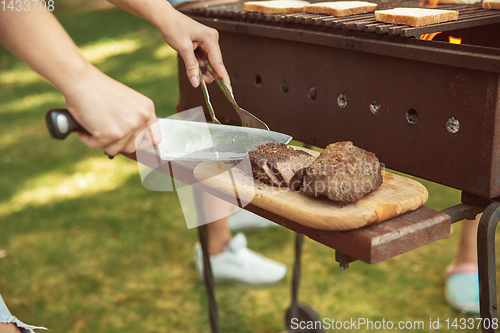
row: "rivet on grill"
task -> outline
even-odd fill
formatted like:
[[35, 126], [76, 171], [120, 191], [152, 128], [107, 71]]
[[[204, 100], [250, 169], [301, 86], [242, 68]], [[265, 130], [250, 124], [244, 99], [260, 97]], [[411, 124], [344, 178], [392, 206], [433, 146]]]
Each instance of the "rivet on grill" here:
[[338, 106], [341, 108], [345, 108], [347, 105], [347, 99], [346, 95], [345, 95], [341, 93], [341, 94], [338, 95], [337, 100]]
[[446, 125], [447, 129], [450, 133], [456, 133], [459, 131], [460, 125], [460, 124], [457, 118], [452, 117], [450, 118], [449, 118]]
[[406, 118], [409, 124], [415, 124], [418, 120], [418, 114], [416, 110], [414, 109], [410, 109], [406, 114]]
[[232, 82], [233, 80], [236, 84], [239, 80], [239, 76], [238, 72], [234, 71], [232, 74]]
[[255, 85], [260, 88], [262, 85], [262, 79], [260, 75], [256, 75], [255, 80]]
[[311, 100], [315, 100], [317, 97], [317, 92], [316, 88], [312, 87], [310, 87], [308, 92], [308, 96]]
[[284, 79], [281, 83], [280, 88], [283, 93], [288, 93], [289, 89], [289, 85], [287, 81], [285, 80]]
[[373, 100], [370, 105], [370, 111], [374, 114], [378, 114], [381, 108], [381, 107], [380, 103], [376, 100]]

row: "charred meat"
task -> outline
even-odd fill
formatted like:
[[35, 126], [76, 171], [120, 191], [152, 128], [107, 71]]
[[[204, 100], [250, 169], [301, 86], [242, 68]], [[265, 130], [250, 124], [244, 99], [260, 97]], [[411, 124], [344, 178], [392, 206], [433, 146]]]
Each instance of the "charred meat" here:
[[260, 146], [256, 149], [249, 152], [250, 159], [254, 178], [263, 183], [280, 187], [285, 186], [295, 190], [299, 189], [303, 182], [303, 176], [306, 168], [311, 164], [315, 157], [303, 151], [293, 149], [285, 144], [280, 143], [276, 144], [271, 142]]
[[301, 189], [303, 193], [309, 196], [326, 196], [330, 199], [344, 203], [352, 203], [378, 188], [383, 183], [380, 163], [374, 154], [355, 146], [349, 141], [344, 141], [331, 144], [321, 153], [316, 160], [308, 166], [304, 176], [304, 182]]

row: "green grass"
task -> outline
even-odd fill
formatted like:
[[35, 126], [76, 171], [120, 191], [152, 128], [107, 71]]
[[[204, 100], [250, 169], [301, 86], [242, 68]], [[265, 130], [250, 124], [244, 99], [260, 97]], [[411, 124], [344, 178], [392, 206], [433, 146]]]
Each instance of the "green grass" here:
[[[0, 48], [0, 254], [0, 290], [12, 313], [25, 322], [49, 327], [51, 332], [209, 332], [204, 286], [196, 277], [193, 261], [197, 230], [187, 230], [176, 193], [149, 192], [142, 187], [135, 163], [122, 157], [110, 161], [101, 152], [88, 149], [73, 136], [62, 142], [50, 139], [44, 124], [44, 111], [64, 106], [63, 99], [57, 91], [4, 49]], [[322, 317], [344, 320], [361, 317], [376, 320], [408, 321], [423, 320], [427, 325], [429, 318], [461, 318], [465, 316], [450, 309], [443, 299], [442, 271], [452, 258], [457, 239], [457, 231], [452, 236], [380, 264], [353, 263], [348, 271], [340, 270], [334, 259], [334, 251], [308, 239], [304, 247], [300, 300], [311, 304]], [[70, 1], [56, 1], [56, 14], [86, 56], [103, 71], [153, 99], [159, 116], [172, 115], [178, 96], [176, 54], [165, 45], [160, 34], [148, 23], [117, 9], [96, 9], [76, 6]], [[269, 288], [251, 288], [226, 284], [218, 285], [216, 289], [221, 321], [221, 333], [283, 332], [283, 314], [289, 303], [291, 276], [285, 282]], [[247, 233], [250, 248], [292, 266], [294, 233], [282, 228]], [[460, 192], [425, 181], [430, 193], [429, 207], [443, 209], [459, 202]]]

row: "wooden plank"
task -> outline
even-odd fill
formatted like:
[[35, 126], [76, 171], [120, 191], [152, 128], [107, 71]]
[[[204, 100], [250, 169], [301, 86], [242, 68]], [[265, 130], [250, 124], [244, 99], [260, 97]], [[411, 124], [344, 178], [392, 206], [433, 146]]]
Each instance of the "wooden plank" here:
[[[424, 204], [428, 197], [427, 189], [421, 184], [411, 179], [382, 171], [384, 183], [375, 191], [367, 195], [356, 203], [343, 206], [324, 197], [310, 197], [300, 193], [292, 191], [288, 188], [280, 188], [255, 182], [251, 176], [245, 175], [239, 168], [233, 168], [231, 164], [220, 163], [213, 161], [199, 163], [194, 170], [194, 177], [204, 185], [226, 194], [236, 195], [245, 202], [250, 202], [254, 205], [311, 228], [326, 230], [349, 230], [380, 222], [416, 209]], [[306, 150], [313, 155], [320, 155], [316, 152], [298, 147], [295, 149]], [[228, 171], [232, 172], [232, 179], [228, 175]]]

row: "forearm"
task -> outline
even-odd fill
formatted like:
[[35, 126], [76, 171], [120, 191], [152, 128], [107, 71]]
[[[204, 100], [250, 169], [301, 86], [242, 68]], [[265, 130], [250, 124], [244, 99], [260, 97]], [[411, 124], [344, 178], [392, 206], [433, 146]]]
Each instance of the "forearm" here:
[[[114, 80], [98, 70], [81, 55], [77, 47], [53, 15], [47, 12], [0, 12], [0, 42], [23, 61], [48, 80], [64, 95], [66, 107], [73, 116], [90, 134], [78, 133], [81, 141], [91, 148], [101, 148], [109, 155], [113, 156], [122, 151], [131, 153], [136, 150], [136, 137], [141, 134], [144, 128], [155, 123], [156, 119], [153, 102], [149, 98]], [[156, 142], [160, 142], [161, 138], [155, 138]]]
[[[196, 88], [199, 84], [199, 64], [194, 52], [197, 48], [207, 54], [209, 60], [217, 73], [230, 88], [230, 79], [224, 66], [221, 53], [218, 42], [218, 34], [216, 30], [205, 26], [197, 22], [176, 10], [165, 0], [107, 0], [115, 5], [137, 16], [144, 18], [155, 26], [162, 34], [165, 40], [172, 48], [178, 52], [183, 59], [186, 66], [186, 73], [192, 84]], [[211, 82], [212, 78], [208, 75], [205, 75], [205, 81]]]
[[53, 15], [47, 11], [0, 11], [0, 42], [9, 50], [55, 86], [64, 95], [85, 71], [90, 64], [85, 60], [72, 40]]

